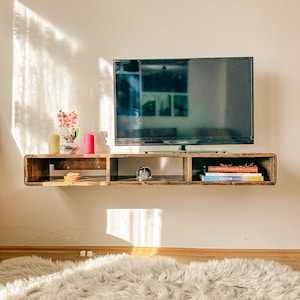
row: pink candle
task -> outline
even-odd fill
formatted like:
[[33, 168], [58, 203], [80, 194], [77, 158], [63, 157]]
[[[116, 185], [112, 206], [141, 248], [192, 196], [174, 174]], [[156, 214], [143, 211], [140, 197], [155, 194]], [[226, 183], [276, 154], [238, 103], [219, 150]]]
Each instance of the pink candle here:
[[86, 154], [90, 154], [94, 153], [94, 135], [90, 133], [88, 133], [84, 135], [84, 153]]

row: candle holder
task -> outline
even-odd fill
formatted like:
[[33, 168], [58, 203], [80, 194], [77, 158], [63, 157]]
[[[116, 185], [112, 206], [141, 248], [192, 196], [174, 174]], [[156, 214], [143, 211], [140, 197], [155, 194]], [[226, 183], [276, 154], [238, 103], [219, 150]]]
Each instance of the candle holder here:
[[146, 166], [142, 166], [138, 168], [136, 172], [136, 179], [137, 181], [152, 180], [152, 172], [150, 168]]

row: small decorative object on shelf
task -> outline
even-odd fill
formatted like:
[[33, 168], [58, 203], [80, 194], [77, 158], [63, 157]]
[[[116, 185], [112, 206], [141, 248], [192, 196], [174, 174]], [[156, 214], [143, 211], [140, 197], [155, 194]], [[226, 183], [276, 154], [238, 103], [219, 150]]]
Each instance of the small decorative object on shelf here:
[[152, 172], [150, 168], [145, 166], [141, 166], [141, 168], [140, 166], [136, 172], [136, 178], [138, 181], [151, 180], [152, 178]]
[[65, 142], [60, 145], [60, 152], [63, 154], [77, 154], [80, 149], [79, 145], [78, 144], [74, 142], [74, 143]]
[[48, 135], [48, 153], [51, 154], [59, 154], [60, 152], [60, 136], [57, 134], [53, 133]]
[[69, 112], [71, 113], [66, 113], [62, 110], [60, 110], [57, 116], [59, 123], [59, 127], [61, 131], [61, 135], [65, 141], [66, 142], [62, 143], [60, 149], [61, 149], [61, 153], [66, 154], [77, 154], [80, 148], [78, 144], [74, 142], [75, 140], [78, 136], [79, 132], [79, 128], [77, 127], [78, 121], [78, 115], [75, 111]]
[[80, 181], [78, 180], [82, 179], [81, 174], [76, 172], [74, 173], [75, 172], [71, 172], [67, 173], [64, 177], [64, 181], [70, 181], [68, 182], [76, 181]]
[[84, 153], [87, 154], [91, 154], [95, 153], [94, 148], [94, 134], [90, 133], [86, 133], [84, 136]]

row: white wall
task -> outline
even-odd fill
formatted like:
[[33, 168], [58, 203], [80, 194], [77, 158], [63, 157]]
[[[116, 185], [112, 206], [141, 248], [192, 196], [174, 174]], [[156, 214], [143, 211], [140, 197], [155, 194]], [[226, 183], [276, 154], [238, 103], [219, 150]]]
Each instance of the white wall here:
[[[212, 248], [300, 248], [299, 230], [300, 224], [300, 160], [299, 156], [300, 140], [299, 94], [300, 60], [299, 16], [300, 4], [299, 0], [227, 0], [148, 1], [134, 0], [41, 0], [17, 0], [15, 14], [12, 0], [0, 0], [0, 29], [1, 45], [0, 68], [0, 123], [0, 245], [121, 245]], [[92, 127], [97, 134], [97, 152], [108, 151], [102, 131], [107, 132], [109, 145], [114, 150], [112, 142], [113, 121], [112, 117], [113, 101], [111, 64], [113, 58], [196, 57], [208, 57], [213, 56], [255, 56], [255, 145], [226, 147], [228, 151], [243, 152], [274, 152], [278, 154], [278, 183], [274, 186], [161, 186], [135, 187], [131, 186], [58, 188], [54, 187], [26, 187], [23, 183], [23, 155], [29, 153], [47, 153], [47, 134], [55, 129], [55, 114], [60, 108], [79, 111], [81, 136]], [[13, 35], [13, 19], [16, 29]]]

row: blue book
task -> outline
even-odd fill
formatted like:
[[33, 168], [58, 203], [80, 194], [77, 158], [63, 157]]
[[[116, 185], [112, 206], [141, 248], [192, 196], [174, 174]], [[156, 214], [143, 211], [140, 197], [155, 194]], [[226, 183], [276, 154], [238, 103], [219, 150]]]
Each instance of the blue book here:
[[264, 181], [264, 176], [258, 175], [218, 175], [214, 176], [210, 175], [201, 175], [201, 180], [207, 182], [221, 182], [219, 181], [226, 182], [240, 182], [259, 181]]

